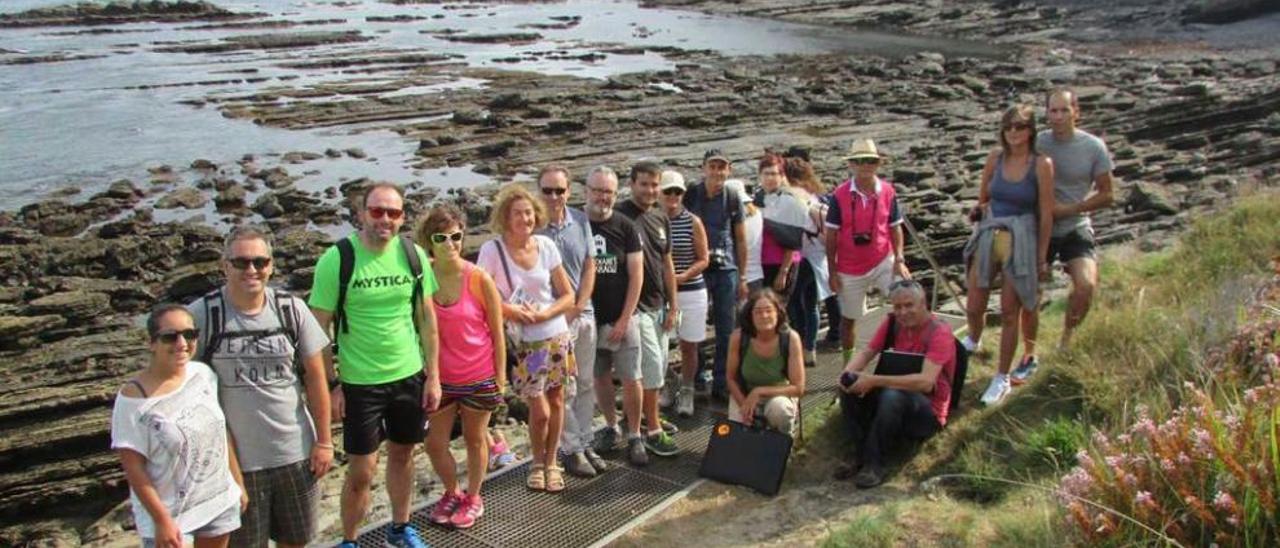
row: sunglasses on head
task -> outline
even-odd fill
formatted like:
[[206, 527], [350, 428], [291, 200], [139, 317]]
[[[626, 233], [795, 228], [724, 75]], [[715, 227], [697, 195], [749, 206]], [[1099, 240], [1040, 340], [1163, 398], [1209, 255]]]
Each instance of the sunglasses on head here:
[[566, 194], [568, 190], [567, 188], [550, 188], [545, 187], [541, 188], [542, 195], [551, 196], [553, 195], [557, 196], [562, 196]]
[[431, 241], [435, 244], [442, 244], [449, 240], [456, 242], [461, 242], [465, 233], [461, 231], [450, 233], [435, 233], [431, 235]]
[[685, 190], [681, 188], [667, 188], [662, 191], [664, 195], [671, 196], [676, 196], [684, 194]]
[[924, 287], [919, 282], [913, 279], [901, 279], [892, 283], [889, 288], [891, 292], [901, 288], [911, 288]]
[[877, 158], [855, 158], [848, 160], [852, 163], [856, 165], [874, 165], [879, 163], [881, 161]]
[[271, 264], [272, 260], [270, 257], [234, 257], [227, 260], [236, 270], [245, 270], [251, 265], [258, 270], [263, 270]]
[[1031, 128], [1031, 124], [1026, 122], [1014, 122], [1003, 126], [1003, 130], [1007, 131], [1011, 131], [1026, 130]]
[[153, 340], [168, 344], [174, 344], [180, 336], [189, 342], [193, 342], [197, 340], [200, 332], [194, 328], [189, 329], [172, 331], [162, 331], [153, 336]]
[[376, 207], [368, 207], [367, 210], [370, 216], [374, 219], [380, 219], [384, 216], [391, 220], [395, 220], [401, 218], [403, 214], [403, 210], [390, 208]]

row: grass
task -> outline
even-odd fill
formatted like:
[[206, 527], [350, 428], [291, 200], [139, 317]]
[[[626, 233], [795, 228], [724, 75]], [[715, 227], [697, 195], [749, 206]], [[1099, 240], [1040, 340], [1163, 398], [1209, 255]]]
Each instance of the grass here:
[[[1142, 255], [1128, 247], [1107, 252], [1101, 264], [1102, 284], [1088, 319], [1076, 334], [1071, 351], [1044, 353], [1040, 374], [996, 409], [980, 409], [975, 400], [994, 370], [989, 360], [972, 360], [964, 412], [953, 418], [945, 431], [929, 441], [901, 471], [897, 481], [919, 482], [941, 475], [959, 475], [939, 482], [941, 493], [922, 494], [897, 502], [892, 513], [868, 509], [846, 527], [833, 533], [828, 545], [842, 546], [854, 539], [873, 545], [887, 537], [903, 543], [919, 516], [943, 516], [953, 521], [972, 518], [970, 537], [938, 529], [931, 538], [939, 545], [1055, 545], [1083, 538], [1073, 533], [1057, 502], [1044, 494], [1076, 465], [1076, 454], [1082, 449], [1091, 449], [1094, 435], [1115, 436], [1127, 431], [1141, 408], [1167, 411], [1188, 406], [1194, 395], [1187, 386], [1214, 387], [1209, 394], [1217, 399], [1239, 394], [1258, 379], [1256, 374], [1220, 375], [1206, 365], [1206, 357], [1255, 319], [1242, 305], [1270, 271], [1270, 262], [1280, 255], [1280, 193], [1259, 192], [1245, 197], [1229, 210], [1197, 220], [1169, 250]], [[1042, 312], [1041, 341], [1057, 341], [1064, 305], [1055, 301]], [[1135, 537], [1129, 541], [1147, 543], [1154, 539]], [[1009, 479], [1023, 486], [986, 478]], [[998, 328], [986, 338], [998, 340]]]

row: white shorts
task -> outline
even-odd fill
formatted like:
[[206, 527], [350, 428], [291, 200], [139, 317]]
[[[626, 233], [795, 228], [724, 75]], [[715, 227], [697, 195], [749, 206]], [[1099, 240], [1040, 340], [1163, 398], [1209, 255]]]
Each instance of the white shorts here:
[[680, 312], [680, 319], [677, 330], [677, 336], [680, 341], [697, 343], [705, 340], [707, 332], [707, 317], [709, 302], [706, 288], [688, 291], [682, 291], [677, 294], [677, 305]]
[[866, 296], [869, 290], [874, 288], [880, 291], [881, 295], [887, 297], [894, 273], [894, 255], [890, 252], [882, 262], [863, 275], [851, 275], [843, 273], [839, 273], [840, 285], [839, 299], [842, 316], [846, 319], [855, 321], [862, 318], [866, 312]]

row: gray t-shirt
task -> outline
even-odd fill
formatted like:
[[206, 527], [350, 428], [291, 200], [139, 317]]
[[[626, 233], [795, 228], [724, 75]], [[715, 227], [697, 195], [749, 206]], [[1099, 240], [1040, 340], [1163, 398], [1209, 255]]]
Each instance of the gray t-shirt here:
[[[562, 263], [571, 282], [575, 296], [580, 287], [582, 275], [586, 261], [591, 260], [593, 236], [588, 218], [584, 212], [573, 208], [566, 208], [566, 215], [563, 223], [555, 227], [549, 224], [535, 232], [553, 239], [561, 253]], [[582, 315], [592, 316], [594, 310], [589, 299]]]
[[[1099, 138], [1077, 128], [1072, 138], [1065, 141], [1057, 140], [1050, 129], [1040, 132], [1036, 140], [1036, 149], [1050, 158], [1054, 165], [1055, 200], [1059, 203], [1073, 204], [1082, 202], [1093, 188], [1093, 182], [1096, 177], [1112, 170], [1113, 164], [1105, 143]], [[1092, 228], [1087, 214], [1054, 219], [1053, 236], [1063, 236], [1078, 228]]]
[[[298, 347], [296, 351], [276, 311], [275, 290], [266, 288], [266, 305], [255, 315], [244, 315], [231, 306], [223, 288], [222, 308], [225, 321], [221, 329], [224, 336], [209, 361], [218, 378], [218, 398], [235, 441], [241, 468], [246, 471], [256, 471], [295, 463], [308, 458], [315, 436], [315, 427], [304, 401], [305, 390], [300, 374], [301, 360], [323, 350], [330, 341], [302, 299], [287, 296], [288, 310], [293, 314], [298, 333]], [[205, 299], [200, 299], [188, 306], [200, 335], [197, 357], [203, 355], [211, 330], [205, 319], [206, 312]], [[233, 336], [238, 332], [258, 332], [250, 336]]]

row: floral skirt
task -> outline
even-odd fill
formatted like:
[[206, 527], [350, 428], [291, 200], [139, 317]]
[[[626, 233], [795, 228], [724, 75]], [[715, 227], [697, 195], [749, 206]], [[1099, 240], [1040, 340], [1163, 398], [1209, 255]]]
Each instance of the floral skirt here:
[[567, 332], [541, 341], [528, 341], [519, 343], [516, 349], [516, 364], [512, 377], [512, 387], [516, 395], [522, 398], [540, 397], [550, 389], [563, 386], [569, 394], [575, 391], [576, 362], [570, 333]]

